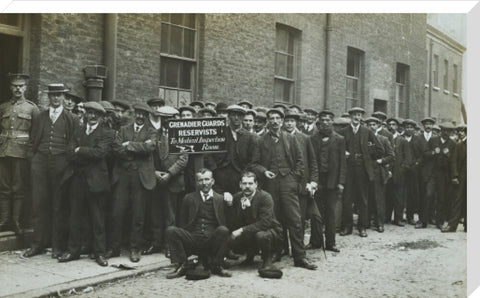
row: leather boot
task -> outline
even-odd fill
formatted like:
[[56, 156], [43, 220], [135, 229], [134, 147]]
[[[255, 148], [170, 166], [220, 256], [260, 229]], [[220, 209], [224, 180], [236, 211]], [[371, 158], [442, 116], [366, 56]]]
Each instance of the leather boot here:
[[14, 226], [14, 231], [16, 235], [22, 235], [24, 232], [23, 228], [21, 225], [20, 220], [22, 209], [23, 203], [23, 199], [17, 199], [13, 201], [13, 213], [12, 217]]
[[7, 199], [0, 199], [0, 231], [6, 230], [5, 229], [7, 224], [10, 217], [10, 211], [9, 200]]

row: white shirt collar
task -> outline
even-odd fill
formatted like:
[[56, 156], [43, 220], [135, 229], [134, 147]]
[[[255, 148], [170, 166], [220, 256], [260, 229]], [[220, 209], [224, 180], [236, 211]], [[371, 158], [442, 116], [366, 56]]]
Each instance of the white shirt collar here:
[[398, 132], [395, 132], [393, 135], [393, 137], [394, 139], [398, 137], [399, 136]]
[[308, 124], [307, 122], [307, 130], [309, 131], [313, 130], [315, 123]]
[[413, 136], [405, 136], [405, 138], [409, 143], [411, 141], [412, 137]]
[[155, 129], [157, 130], [161, 128], [161, 121], [155, 121], [151, 118], [150, 117], [150, 122]]
[[49, 108], [50, 114], [51, 115], [52, 113], [56, 113], [54, 114], [58, 115], [63, 111], [63, 107], [61, 104], [60, 106], [56, 108], [56, 109], [50, 106]]
[[444, 137], [440, 137], [442, 144], [446, 142], [448, 141], [445, 139], [442, 138]]
[[134, 125], [134, 131], [140, 131], [143, 127], [145, 125], [141, 125], [141, 126], [136, 124], [135, 122]]
[[424, 136], [427, 141], [431, 138], [432, 134], [431, 130], [430, 132], [428, 132], [424, 131]]
[[90, 131], [90, 134], [92, 132], [98, 127], [99, 123], [97, 122], [96, 124], [92, 126], [87, 123], [87, 127], [85, 128], [87, 128], [87, 132]]
[[213, 189], [209, 189], [211, 190], [207, 193], [206, 197], [205, 197], [203, 192], [201, 190], [200, 192], [203, 202], [207, 201], [205, 200], [209, 198], [213, 198]]

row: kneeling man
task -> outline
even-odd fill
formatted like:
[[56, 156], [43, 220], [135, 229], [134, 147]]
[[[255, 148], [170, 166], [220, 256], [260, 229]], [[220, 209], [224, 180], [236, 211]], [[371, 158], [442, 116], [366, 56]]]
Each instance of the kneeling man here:
[[263, 263], [261, 269], [271, 268], [272, 262], [272, 251], [276, 247], [281, 246], [283, 241], [281, 224], [275, 219], [274, 212], [274, 203], [270, 194], [258, 188], [257, 178], [255, 174], [251, 172], [246, 172], [242, 174], [240, 185], [241, 191], [237, 193], [233, 196], [233, 204], [229, 209], [233, 224], [232, 240], [231, 244], [234, 251], [242, 252], [246, 252], [247, 258], [242, 264], [248, 265], [253, 263], [254, 256], [260, 249]]
[[187, 257], [193, 254], [198, 255], [203, 262], [205, 269], [211, 269], [212, 273], [224, 277], [231, 277], [231, 273], [225, 270], [221, 267], [224, 257], [228, 250], [228, 240], [231, 233], [226, 226], [226, 221], [224, 209], [224, 196], [213, 191], [212, 187], [214, 183], [213, 175], [210, 170], [203, 168], [196, 173], [197, 191], [188, 194], [184, 197], [180, 212], [179, 227], [173, 226], [168, 227], [166, 231], [166, 238], [168, 246], [171, 251], [171, 262], [178, 265], [172, 273], [167, 274], [167, 279], [185, 276], [187, 268]]

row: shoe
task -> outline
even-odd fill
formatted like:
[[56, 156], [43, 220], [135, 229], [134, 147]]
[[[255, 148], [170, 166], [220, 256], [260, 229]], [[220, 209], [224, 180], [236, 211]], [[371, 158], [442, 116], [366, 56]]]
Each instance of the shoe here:
[[341, 251], [334, 245], [332, 246], [327, 246], [325, 249], [325, 250], [335, 252], [337, 253]]
[[346, 227], [342, 229], [340, 233], [340, 236], [344, 236], [352, 234], [352, 228], [348, 228]]
[[304, 259], [296, 260], [294, 261], [294, 265], [295, 267], [299, 267], [304, 268], [309, 270], [313, 270], [317, 269], [317, 265], [314, 264], [309, 262], [306, 258], [302, 258]]
[[73, 254], [69, 252], [67, 252], [62, 255], [58, 257], [58, 261], [61, 262], [67, 262], [75, 260], [77, 260], [81, 257], [77, 254]]
[[232, 252], [234, 251], [229, 250], [227, 254], [226, 253], [226, 258], [232, 260], [238, 260], [239, 258], [240, 257]]
[[360, 237], [367, 237], [367, 234], [365, 229], [360, 229], [359, 232]]
[[171, 272], [166, 275], [167, 280], [168, 279], [171, 279], [180, 277], [185, 276], [187, 269], [188, 268], [184, 265], [186, 264], [182, 264], [180, 265], [179, 265]]
[[379, 233], [383, 233], [384, 231], [384, 227], [383, 226], [379, 226], [378, 225], [377, 230]]
[[139, 262], [140, 260], [140, 252], [137, 250], [131, 250], [130, 253], [130, 261], [133, 262]]
[[441, 231], [442, 233], [449, 232], [456, 232], [456, 229], [448, 225], [447, 225], [443, 227], [442, 227]]
[[154, 253], [157, 253], [161, 251], [162, 250], [157, 247], [153, 245], [152, 245], [147, 248], [143, 250], [142, 250], [141, 254], [144, 255], [150, 255]]
[[404, 227], [405, 225], [402, 221], [398, 221], [396, 220], [392, 222], [393, 224], [399, 226], [400, 227]]
[[32, 247], [28, 249], [22, 256], [26, 258], [29, 258], [36, 255], [41, 254], [43, 253], [43, 249], [42, 249], [38, 247]]
[[421, 223], [423, 222], [418, 221], [415, 226], [416, 230], [417, 229], [427, 228], [427, 224]]
[[113, 257], [119, 257], [120, 255], [120, 250], [112, 249], [110, 249], [110, 251], [109, 249], [105, 255], [106, 258], [109, 259]]
[[108, 262], [104, 256], [100, 255], [98, 256], [97, 256], [95, 260], [97, 264], [103, 267], [104, 267], [108, 266]]
[[55, 249], [52, 250], [51, 258], [53, 259], [57, 259], [63, 255], [59, 250]]
[[220, 266], [214, 266], [211, 271], [211, 273], [217, 275], [221, 277], [231, 277], [232, 275], [231, 273]]

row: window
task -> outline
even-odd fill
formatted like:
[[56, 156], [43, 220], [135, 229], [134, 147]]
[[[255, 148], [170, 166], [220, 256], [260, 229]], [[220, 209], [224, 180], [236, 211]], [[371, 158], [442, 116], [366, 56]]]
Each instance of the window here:
[[348, 111], [351, 107], [360, 106], [362, 97], [363, 81], [363, 77], [362, 73], [364, 52], [355, 48], [347, 47], [347, 58], [346, 81], [346, 110]]
[[408, 102], [408, 97], [409, 75], [409, 66], [401, 63], [397, 63], [396, 66], [395, 94], [395, 116], [405, 118], [406, 116], [406, 106]]
[[433, 85], [437, 87], [438, 87], [439, 84], [438, 79], [439, 58], [438, 55], [434, 55], [434, 59], [433, 72]]
[[443, 88], [444, 90], [448, 90], [448, 67], [449, 65], [448, 60], [445, 59], [444, 62], [444, 69], [443, 84]]
[[2, 14], [4, 13], [0, 14], [0, 24], [10, 26], [16, 27], [20, 27], [21, 25], [21, 14]]
[[387, 102], [386, 100], [378, 99], [374, 99], [374, 112], [380, 111], [386, 114], [388, 114], [387, 109]]
[[453, 66], [453, 74], [452, 89], [453, 93], [459, 94], [458, 93], [458, 67], [455, 63]]
[[185, 105], [192, 101], [195, 87], [196, 48], [196, 18], [194, 14], [162, 14], [161, 30], [160, 69], [160, 82], [159, 95], [165, 99], [167, 105], [180, 106]]
[[274, 88], [274, 101], [279, 102], [294, 103], [299, 101], [296, 97], [297, 64], [299, 48], [300, 31], [284, 25], [277, 24], [276, 33], [275, 67]]

